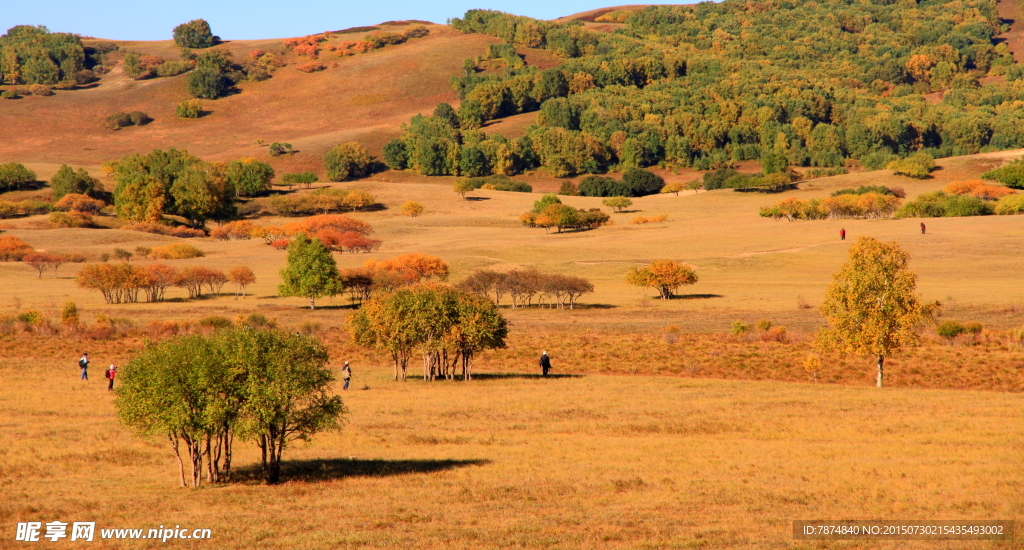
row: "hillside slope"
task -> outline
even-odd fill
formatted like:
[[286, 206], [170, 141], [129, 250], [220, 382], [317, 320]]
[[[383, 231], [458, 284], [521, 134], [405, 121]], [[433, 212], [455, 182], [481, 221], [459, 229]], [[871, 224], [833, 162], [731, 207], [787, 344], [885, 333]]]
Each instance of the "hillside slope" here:
[[[300, 153], [274, 164], [319, 166], [319, 157], [325, 149], [341, 141], [357, 138], [374, 150], [399, 133], [399, 126], [418, 112], [430, 113], [439, 101], [455, 101], [448, 77], [459, 72], [463, 59], [481, 54], [496, 38], [461, 33], [440, 25], [429, 25], [429, 36], [351, 57], [320, 56], [329, 69], [311, 75], [296, 70], [294, 63], [307, 61], [289, 54], [284, 57], [290, 64], [277, 70], [269, 81], [241, 83], [239, 93], [203, 104], [209, 115], [195, 120], [176, 119], [173, 112], [177, 103], [190, 97], [186, 90], [185, 76], [134, 81], [123, 74], [120, 64], [91, 89], [60, 92], [50, 97], [30, 97], [0, 103], [0, 127], [5, 137], [0, 143], [0, 161], [63, 163], [93, 165], [137, 151], [171, 147], [184, 148], [208, 160], [231, 160], [241, 157], [267, 157], [267, 149], [255, 145], [255, 140], [290, 142]], [[116, 111], [143, 111], [155, 119], [149, 125], [113, 131], [104, 127], [105, 118]], [[220, 47], [230, 50], [236, 60], [247, 59], [247, 52], [259, 48], [274, 52], [285, 51], [280, 40], [231, 41]], [[154, 42], [118, 42], [120, 48], [176, 59], [178, 52], [171, 41]], [[358, 40], [360, 34], [347, 34], [346, 40]]]

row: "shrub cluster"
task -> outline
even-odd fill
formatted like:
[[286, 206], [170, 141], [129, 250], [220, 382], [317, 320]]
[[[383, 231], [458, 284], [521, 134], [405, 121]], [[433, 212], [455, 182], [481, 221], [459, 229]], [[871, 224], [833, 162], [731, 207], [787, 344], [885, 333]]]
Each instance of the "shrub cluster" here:
[[16, 216], [22, 216], [35, 215], [49, 213], [52, 208], [52, 204], [44, 201], [27, 199], [22, 201], [10, 201], [0, 200], [0, 219], [10, 218]]
[[119, 112], [107, 117], [106, 122], [108, 128], [115, 130], [131, 126], [143, 126], [154, 120], [145, 113], [140, 111], [134, 111], [130, 113]]
[[851, 195], [863, 195], [869, 193], [874, 193], [880, 195], [890, 195], [902, 199], [906, 197], [906, 193], [904, 189], [900, 187], [889, 187], [879, 185], [861, 186], [855, 189], [851, 188], [837, 190], [830, 195], [837, 196], [846, 194]]
[[982, 199], [997, 200], [1008, 195], [1012, 195], [1016, 193], [1014, 190], [1006, 187], [988, 184], [981, 180], [969, 180], [965, 181], [956, 181], [952, 182], [942, 189], [944, 193], [955, 195], [967, 195]]
[[74, 209], [69, 212], [54, 212], [50, 214], [49, 223], [53, 228], [84, 228], [93, 227], [93, 218], [88, 214]]
[[838, 194], [822, 199], [801, 200], [793, 198], [785, 199], [773, 206], [761, 208], [759, 214], [763, 217], [770, 217], [777, 220], [783, 218], [793, 221], [797, 219], [808, 220], [833, 219], [854, 219], [891, 217], [900, 208], [901, 200], [896, 195], [868, 192], [863, 194], [849, 193]]
[[515, 192], [532, 193], [533, 189], [530, 185], [524, 182], [513, 180], [507, 176], [503, 175], [495, 175], [483, 177], [472, 177], [467, 179], [468, 187], [475, 189], [493, 190]]
[[606, 176], [588, 176], [579, 183], [577, 193], [582, 196], [601, 197], [639, 197], [659, 193], [665, 185], [663, 178], [647, 170], [638, 168], [630, 168], [625, 172], [621, 181]]
[[34, 249], [27, 243], [15, 237], [8, 235], [0, 235], [0, 261], [19, 261], [25, 256], [34, 252]]
[[633, 218], [630, 223], [635, 225], [651, 223], [658, 223], [667, 221], [667, 214], [662, 214], [660, 215], [647, 217], [643, 216], [638, 216]]
[[538, 306], [542, 307], [546, 304], [550, 307], [573, 309], [579, 297], [594, 291], [593, 285], [586, 278], [556, 274], [543, 273], [533, 268], [501, 272], [489, 270], [477, 270], [455, 286], [494, 300], [495, 305], [500, 305], [501, 299], [506, 295], [510, 296], [513, 308], [531, 306], [534, 298], [538, 298]]
[[50, 182], [54, 201], [60, 201], [62, 197], [69, 194], [88, 195], [103, 191], [103, 186], [97, 179], [92, 177], [84, 168], [74, 171], [70, 166], [64, 164], [53, 177]]
[[903, 218], [961, 217], [966, 216], [978, 216], [994, 214], [994, 208], [990, 202], [977, 197], [960, 195], [952, 195], [939, 191], [923, 194], [914, 200], [906, 204], [896, 213], [896, 217]]
[[520, 216], [520, 222], [529, 227], [543, 227], [546, 231], [554, 226], [558, 233], [568, 230], [580, 231], [599, 227], [611, 223], [610, 216], [599, 209], [593, 208], [588, 210], [578, 209], [565, 205], [552, 193], [544, 197], [554, 197], [553, 201], [547, 202], [543, 208], [525, 213]]
[[83, 194], [69, 193], [55, 203], [52, 208], [59, 211], [66, 212], [75, 211], [90, 214], [98, 214], [106, 205], [106, 203]]
[[175, 112], [175, 116], [181, 118], [197, 118], [201, 117], [203, 113], [202, 102], [197, 99], [190, 99], [180, 102], [176, 107]]
[[150, 259], [185, 259], [200, 258], [205, 256], [204, 252], [191, 244], [177, 243], [153, 248], [149, 254]]
[[344, 181], [369, 175], [372, 159], [365, 148], [357, 142], [347, 142], [338, 145], [329, 150], [324, 157], [324, 163], [328, 180], [335, 181]]
[[315, 190], [311, 193], [297, 196], [277, 195], [261, 200], [250, 208], [260, 212], [266, 212], [275, 216], [293, 217], [335, 212], [364, 210], [375, 206], [379, 204], [374, 196], [361, 189], [354, 189], [348, 190], [326, 187]]
[[250, 234], [255, 237], [263, 238], [268, 244], [282, 250], [287, 248], [290, 243], [290, 237], [303, 233], [309, 237], [318, 239], [329, 250], [337, 252], [364, 253], [372, 252], [381, 246], [382, 241], [368, 237], [374, 231], [368, 223], [344, 215], [327, 214], [313, 216], [281, 226], [267, 226], [254, 230]]
[[1002, 167], [984, 172], [981, 176], [982, 179], [991, 180], [996, 180], [1012, 188], [1020, 189], [1024, 189], [1024, 157], [1017, 159]]
[[340, 283], [348, 291], [353, 302], [362, 302], [370, 299], [375, 291], [391, 291], [421, 282], [434, 280], [446, 281], [449, 275], [449, 266], [440, 258], [419, 253], [410, 253], [379, 261], [368, 259], [361, 268], [343, 269], [339, 271]]
[[279, 185], [288, 186], [298, 185], [307, 189], [311, 188], [312, 184], [318, 182], [318, 177], [314, 172], [308, 171], [297, 173], [286, 173], [281, 176]]

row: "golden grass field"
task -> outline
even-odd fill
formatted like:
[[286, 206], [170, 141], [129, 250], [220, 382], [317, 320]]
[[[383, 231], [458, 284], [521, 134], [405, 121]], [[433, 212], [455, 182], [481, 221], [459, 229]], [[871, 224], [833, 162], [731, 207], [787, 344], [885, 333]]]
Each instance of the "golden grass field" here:
[[[353, 389], [344, 394], [351, 423], [341, 431], [286, 450], [286, 484], [269, 487], [246, 482], [195, 490], [177, 489], [175, 464], [165, 442], [137, 440], [118, 427], [104, 380], [80, 382], [72, 358], [25, 363], [6, 358], [0, 360], [3, 449], [0, 453], [0, 515], [6, 528], [0, 547], [15, 547], [8, 533], [15, 520], [97, 521], [97, 527], [146, 528], [173, 524], [214, 529], [212, 541], [170, 541], [178, 548], [207, 548], [1018, 548], [1019, 542], [799, 543], [789, 540], [793, 519], [1021, 519], [1021, 440], [1024, 435], [1020, 394], [681, 379], [645, 376], [594, 376], [549, 379], [481, 376], [472, 383], [393, 383], [385, 371], [356, 364]], [[158, 542], [108, 541], [90, 546], [100, 548], [158, 547]], [[237, 467], [258, 460], [254, 446], [237, 444]]]
[[[89, 333], [19, 333], [0, 337], [0, 548], [21, 548], [12, 537], [17, 521], [96, 521], [98, 528], [154, 528], [161, 524], [213, 529], [212, 541], [170, 541], [181, 548], [630, 548], [1024, 548], [1021, 535], [1013, 542], [802, 542], [791, 540], [792, 519], [1024, 519], [1024, 402], [1024, 344], [1009, 335], [1024, 324], [1024, 216], [930, 219], [922, 236], [916, 220], [775, 221], [757, 216], [758, 208], [789, 197], [821, 198], [840, 188], [877, 184], [902, 186], [911, 199], [1024, 154], [1021, 150], [939, 160], [932, 178], [918, 182], [882, 171], [811, 180], [786, 193], [689, 192], [640, 198], [609, 227], [562, 235], [523, 227], [517, 217], [563, 181], [539, 172], [518, 177], [535, 188], [535, 194], [475, 191], [465, 201], [451, 191], [452, 179], [388, 171], [357, 182], [315, 184], [369, 190], [385, 209], [349, 214], [372, 224], [383, 246], [376, 254], [335, 254], [340, 268], [415, 251], [442, 257], [456, 282], [478, 268], [530, 267], [589, 278], [597, 289], [575, 310], [502, 308], [511, 325], [508, 349], [480, 354], [473, 382], [419, 382], [414, 359], [409, 383], [392, 382], [388, 357], [354, 347], [343, 330], [349, 298], [325, 299], [311, 312], [303, 299], [276, 296], [286, 254], [256, 240], [180, 239], [117, 229], [118, 219], [96, 217], [103, 229], [47, 229], [45, 216], [0, 220], [0, 230], [49, 252], [85, 254], [92, 262], [114, 249], [188, 242], [208, 253], [204, 259], [166, 261], [173, 266], [251, 267], [258, 277], [247, 298], [236, 299], [229, 284], [221, 295], [189, 301], [181, 288], [168, 290], [169, 302], [111, 305], [75, 285], [76, 263], [43, 274], [17, 262], [0, 262], [0, 319], [31, 309], [54, 321], [65, 301], [75, 301], [87, 326], [100, 315], [118, 321], [115, 339], [89, 339]], [[115, 69], [94, 89], [3, 102], [0, 162], [24, 162], [47, 181], [64, 162], [85, 167], [112, 189], [98, 164], [131, 152], [178, 146], [211, 161], [256, 156], [282, 172], [312, 169], [322, 174], [321, 152], [338, 142], [356, 139], [375, 152], [410, 116], [455, 98], [446, 78], [494, 39], [433, 25], [427, 38], [340, 60], [338, 66], [309, 76], [287, 65], [266, 82], [243, 84], [242, 92], [207, 104], [213, 114], [193, 122], [173, 119], [174, 104], [186, 97], [183, 77], [131, 83]], [[194, 324], [209, 315], [231, 318], [256, 311], [286, 328], [318, 331], [331, 350], [333, 368], [351, 359], [356, 378], [345, 396], [349, 425], [286, 450], [285, 484], [271, 488], [249, 481], [191, 490], [177, 488], [176, 465], [166, 442], [140, 440], [119, 426], [101, 369], [112, 361], [122, 365], [149, 338], [163, 337], [152, 323]], [[977, 342], [943, 342], [924, 326], [923, 346], [888, 361], [887, 389], [874, 389], [870, 358], [827, 357], [816, 381], [801, 367], [814, 333], [824, 324], [816, 308], [852, 242], [862, 235], [897, 241], [911, 254], [922, 298], [943, 302], [941, 319], [980, 320], [986, 328]], [[666, 257], [693, 264], [701, 280], [670, 302], [626, 284], [624, 274], [633, 265]], [[788, 327], [785, 343], [728, 334], [734, 320], [752, 324], [761, 318]], [[146, 110], [156, 122], [115, 132], [100, 127], [110, 111]], [[520, 136], [536, 113], [491, 123], [484, 131]], [[290, 141], [301, 152], [272, 160], [253, 140]], [[255, 446], [238, 442], [235, 466], [250, 469], [259, 461]], [[280, 40], [230, 42], [237, 59], [256, 48], [280, 48]], [[557, 379], [537, 378], [536, 356], [544, 349], [552, 355]], [[92, 382], [79, 381], [75, 360], [85, 350], [93, 359]], [[173, 59], [171, 42], [123, 44]], [[160, 543], [106, 540], [94, 548], [149, 548]], [[404, 218], [397, 207], [409, 199], [425, 205], [424, 216]], [[602, 207], [599, 198], [562, 197], [572, 207]], [[689, 181], [699, 172], [658, 170], [668, 181]], [[46, 187], [4, 195], [3, 199], [49, 195]], [[632, 226], [632, 217], [662, 215], [667, 222]], [[557, 61], [526, 51], [527, 62], [543, 66]], [[277, 225], [291, 220], [264, 217], [255, 223]]]

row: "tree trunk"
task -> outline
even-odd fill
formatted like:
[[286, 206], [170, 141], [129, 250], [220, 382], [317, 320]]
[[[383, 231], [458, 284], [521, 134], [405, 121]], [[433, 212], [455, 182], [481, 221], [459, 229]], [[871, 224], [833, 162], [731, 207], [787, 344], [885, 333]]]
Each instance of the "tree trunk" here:
[[315, 310], [315, 298], [310, 297], [310, 308], [311, 310]]
[[883, 385], [883, 373], [884, 363], [885, 357], [879, 354], [877, 362], [877, 387], [882, 389]]
[[181, 458], [178, 439], [175, 435], [169, 434], [168, 437], [170, 441], [178, 463], [180, 484], [181, 487], [186, 487], [185, 475], [184, 470], [183, 462]]

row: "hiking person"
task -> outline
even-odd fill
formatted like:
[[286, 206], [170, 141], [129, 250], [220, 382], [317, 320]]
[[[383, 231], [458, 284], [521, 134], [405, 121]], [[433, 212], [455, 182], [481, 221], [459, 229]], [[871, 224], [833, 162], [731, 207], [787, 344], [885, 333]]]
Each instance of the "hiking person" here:
[[926, 234], [926, 226], [924, 222], [921, 222], [920, 225], [921, 234]]
[[840, 231], [840, 237], [841, 241], [845, 241], [846, 236], [846, 232], [845, 228], [842, 228]]
[[114, 385], [114, 381], [116, 376], [117, 370], [115, 365], [111, 364], [109, 369], [105, 372], [105, 376], [108, 380], [108, 391], [113, 391]]
[[542, 376], [547, 377], [549, 371], [551, 367], [550, 359], [546, 351], [544, 351], [540, 357], [539, 361], [539, 365], [542, 369]]
[[81, 370], [81, 375], [80, 380], [88, 380], [87, 370], [89, 365], [88, 354], [83, 352], [83, 355], [78, 362]]
[[342, 371], [344, 383], [343, 390], [347, 390], [349, 387], [352, 374], [351, 369], [348, 362], [346, 361], [343, 367]]

